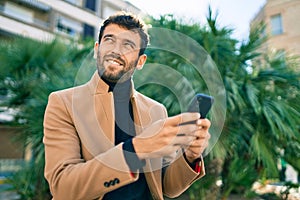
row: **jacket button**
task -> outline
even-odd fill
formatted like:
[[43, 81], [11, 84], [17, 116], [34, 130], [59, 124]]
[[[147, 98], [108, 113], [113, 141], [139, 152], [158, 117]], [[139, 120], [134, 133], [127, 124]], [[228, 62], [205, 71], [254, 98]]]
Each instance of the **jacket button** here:
[[105, 187], [109, 187], [110, 185], [110, 183], [109, 182], [105, 182], [104, 185]]
[[112, 184], [112, 186], [116, 184], [114, 182], [112, 179], [109, 183], [110, 187]]
[[114, 184], [119, 184], [120, 182], [121, 181], [117, 178], [114, 179]]

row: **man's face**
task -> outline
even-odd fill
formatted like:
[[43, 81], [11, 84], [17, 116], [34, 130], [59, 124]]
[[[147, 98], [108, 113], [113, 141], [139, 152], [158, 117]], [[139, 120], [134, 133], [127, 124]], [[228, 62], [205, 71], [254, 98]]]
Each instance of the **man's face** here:
[[102, 37], [100, 41], [100, 44], [96, 43], [95, 48], [97, 55], [97, 67], [100, 75], [107, 80], [113, 82], [124, 81], [129, 79], [133, 75], [135, 68], [141, 69], [146, 59], [146, 55], [139, 56], [139, 52], [141, 43], [140, 37], [138, 33], [123, 28], [115, 24], [109, 24], [105, 29]]

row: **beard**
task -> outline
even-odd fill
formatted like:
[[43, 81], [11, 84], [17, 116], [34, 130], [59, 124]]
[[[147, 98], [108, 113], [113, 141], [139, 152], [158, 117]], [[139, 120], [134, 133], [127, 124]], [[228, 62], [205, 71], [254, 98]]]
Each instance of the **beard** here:
[[[112, 54], [111, 54], [103, 57], [100, 56], [100, 54], [97, 58], [97, 67], [99, 75], [106, 80], [110, 81], [111, 82], [124, 82], [132, 77], [133, 74], [138, 62], [138, 59], [132, 61], [127, 64], [123, 59], [116, 55]], [[112, 58], [118, 60], [119, 63], [122, 63], [122, 65], [118, 67], [120, 67], [120, 69], [115, 69], [115, 67], [112, 67], [107, 64], [106, 68], [104, 62], [109, 58]]]

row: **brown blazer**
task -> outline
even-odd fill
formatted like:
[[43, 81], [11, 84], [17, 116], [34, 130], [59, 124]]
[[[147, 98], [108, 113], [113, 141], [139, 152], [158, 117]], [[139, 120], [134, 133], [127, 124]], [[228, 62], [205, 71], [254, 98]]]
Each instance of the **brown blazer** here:
[[[43, 140], [45, 147], [45, 176], [49, 184], [52, 195], [54, 200], [79, 199], [84, 200], [101, 199], [108, 192], [137, 180], [139, 175], [138, 173], [131, 173], [127, 165], [122, 152], [122, 143], [114, 146], [114, 109], [113, 96], [112, 92], [108, 92], [108, 85], [103, 82], [95, 71], [91, 80], [84, 85], [56, 92], [50, 94], [44, 120], [44, 136]], [[174, 197], [178, 196], [183, 192], [196, 180], [202, 177], [205, 173], [203, 163], [201, 173], [197, 173], [189, 167], [182, 155], [178, 152], [177, 156], [171, 156], [167, 158], [146, 160], [146, 165], [144, 169], [147, 182], [152, 195], [153, 199], [163, 199], [163, 195], [170, 197]], [[146, 127], [156, 121], [167, 117], [167, 113], [164, 106], [139, 93], [133, 89], [131, 98], [137, 135], [141, 133]], [[169, 163], [162, 181], [162, 166], [166, 166], [166, 163]]]

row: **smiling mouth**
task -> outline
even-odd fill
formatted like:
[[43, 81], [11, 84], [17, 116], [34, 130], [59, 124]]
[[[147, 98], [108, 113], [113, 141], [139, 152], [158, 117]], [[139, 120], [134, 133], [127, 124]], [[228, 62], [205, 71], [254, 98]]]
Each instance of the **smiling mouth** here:
[[125, 66], [125, 63], [123, 59], [118, 55], [110, 54], [112, 55], [106, 55], [104, 58], [104, 59], [109, 65], [116, 66]]
[[111, 64], [114, 65], [123, 65], [123, 62], [120, 61], [115, 59], [107, 59], [106, 61]]

